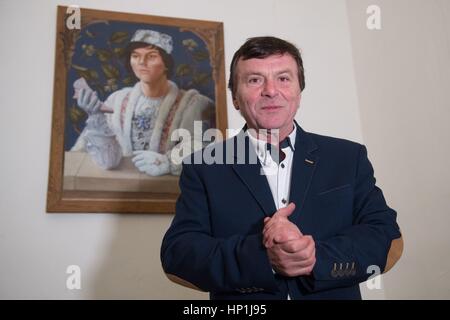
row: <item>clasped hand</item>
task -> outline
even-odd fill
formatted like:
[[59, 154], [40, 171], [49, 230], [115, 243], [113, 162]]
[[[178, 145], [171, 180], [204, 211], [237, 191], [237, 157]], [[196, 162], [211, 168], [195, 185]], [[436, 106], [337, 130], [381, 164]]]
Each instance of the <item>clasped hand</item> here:
[[313, 238], [308, 235], [303, 235], [297, 226], [288, 219], [295, 209], [295, 203], [290, 203], [287, 207], [279, 209], [272, 217], [266, 217], [264, 220], [263, 239], [263, 243], [267, 250], [270, 263], [275, 271], [283, 275], [293, 277], [303, 275], [309, 275], [312, 271], [316, 261], [315, 256], [315, 243]]

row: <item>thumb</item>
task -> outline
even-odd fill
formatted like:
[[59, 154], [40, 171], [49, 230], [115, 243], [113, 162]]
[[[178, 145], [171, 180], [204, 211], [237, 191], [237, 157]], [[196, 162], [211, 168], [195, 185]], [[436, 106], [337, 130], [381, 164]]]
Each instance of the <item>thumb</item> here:
[[278, 210], [277, 214], [282, 216], [284, 217], [288, 217], [294, 212], [295, 208], [295, 203], [291, 202], [287, 207], [282, 208]]

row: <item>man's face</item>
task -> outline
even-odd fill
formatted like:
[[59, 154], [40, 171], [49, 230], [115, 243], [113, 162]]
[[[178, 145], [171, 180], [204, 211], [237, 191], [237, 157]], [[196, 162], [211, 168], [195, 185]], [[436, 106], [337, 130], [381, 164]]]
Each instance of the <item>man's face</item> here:
[[283, 138], [289, 134], [293, 128], [292, 123], [300, 103], [301, 93], [298, 77], [298, 67], [293, 57], [287, 53], [282, 55], [273, 55], [263, 59], [254, 58], [246, 60], [239, 60], [236, 67], [236, 80], [237, 86], [234, 100], [233, 101], [236, 109], [240, 111], [247, 123], [248, 127], [256, 130], [263, 129], [279, 129], [279, 135]]
[[165, 76], [166, 69], [165, 65], [159, 52], [157, 49], [150, 47], [136, 48], [131, 54], [130, 59], [130, 63], [134, 73], [138, 79], [149, 84], [156, 83], [162, 79], [166, 79], [166, 74]]

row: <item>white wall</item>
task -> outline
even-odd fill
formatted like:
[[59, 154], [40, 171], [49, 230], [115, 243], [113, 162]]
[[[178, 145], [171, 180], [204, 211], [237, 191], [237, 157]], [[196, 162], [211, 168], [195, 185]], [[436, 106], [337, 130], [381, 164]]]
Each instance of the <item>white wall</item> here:
[[[172, 215], [152, 214], [45, 214], [51, 122], [56, 15], [56, 4], [70, 5], [72, 1], [44, 1], [0, 0], [0, 38], [2, 42], [0, 53], [0, 91], [0, 134], [3, 150], [1, 162], [0, 199], [0, 298], [78, 299], [85, 298], [204, 299], [208, 296], [171, 284], [164, 276], [160, 266], [159, 251], [162, 236], [172, 219]], [[149, 1], [127, 1], [110, 0], [106, 1], [76, 1], [81, 7], [166, 16], [222, 21], [225, 27], [226, 67], [234, 52], [248, 37], [260, 35], [275, 35], [294, 41], [303, 50], [306, 72], [306, 86], [298, 119], [305, 129], [317, 132], [346, 138], [362, 142], [362, 134], [354, 74], [346, 2], [326, 0], [281, 1], [277, 0], [225, 1], [191, 0], [188, 7], [183, 0]], [[66, 266], [76, 264], [82, 268], [82, 290], [68, 291], [65, 286]], [[239, 128], [243, 123], [239, 114], [232, 109], [228, 93], [229, 128]], [[376, 297], [385, 296], [382, 290]]]
[[[378, 180], [383, 187], [387, 199], [398, 212], [399, 221], [405, 241], [404, 255], [397, 266], [384, 277], [385, 295], [387, 299], [450, 299], [450, 234], [448, 230], [450, 223], [450, 175], [449, 164], [450, 150], [449, 145], [450, 131], [448, 123], [450, 119], [450, 106], [448, 96], [450, 85], [450, 2], [446, 0], [423, 1], [419, 0], [347, 0], [352, 39], [355, 70], [364, 141], [368, 146], [369, 154], [375, 166]], [[381, 8], [382, 28], [378, 31], [368, 31], [361, 13], [370, 4], [376, 4]]]

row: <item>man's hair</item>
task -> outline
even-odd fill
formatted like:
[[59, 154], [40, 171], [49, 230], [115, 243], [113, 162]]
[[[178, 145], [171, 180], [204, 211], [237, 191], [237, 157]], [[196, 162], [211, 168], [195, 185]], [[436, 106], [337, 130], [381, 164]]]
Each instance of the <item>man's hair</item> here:
[[246, 60], [254, 58], [263, 59], [270, 56], [275, 55], [289, 54], [293, 57], [297, 64], [298, 70], [298, 78], [301, 90], [303, 91], [305, 87], [305, 82], [303, 64], [300, 52], [296, 46], [289, 42], [275, 37], [265, 36], [267, 37], [257, 37], [249, 38], [234, 54], [230, 67], [230, 76], [228, 86], [232, 93], [233, 99], [236, 92], [236, 69], [239, 59]]
[[135, 75], [132, 69], [130, 62], [130, 58], [133, 51], [139, 48], [149, 47], [158, 50], [161, 57], [166, 68], [166, 75], [169, 80], [173, 72], [174, 62], [172, 56], [157, 46], [153, 45], [143, 42], [130, 42], [126, 48], [125, 55], [125, 65], [128, 71], [133, 77], [133, 79], [138, 80]]

